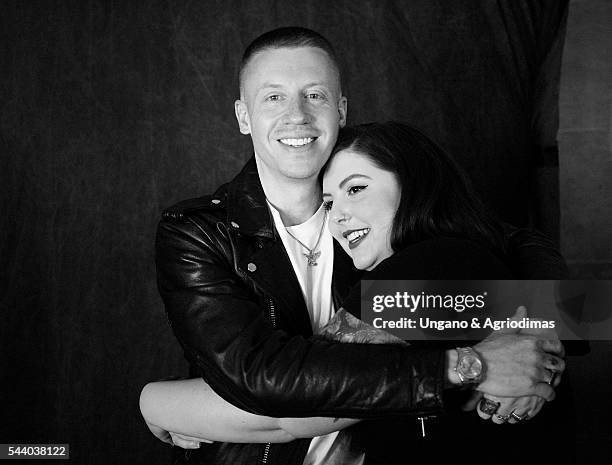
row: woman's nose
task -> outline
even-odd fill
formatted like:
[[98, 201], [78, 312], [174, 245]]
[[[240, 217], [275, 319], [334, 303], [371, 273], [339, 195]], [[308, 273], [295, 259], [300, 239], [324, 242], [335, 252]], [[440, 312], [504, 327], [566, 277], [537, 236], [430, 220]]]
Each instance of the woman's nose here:
[[338, 224], [346, 222], [348, 219], [348, 214], [346, 210], [341, 208], [334, 205], [330, 213], [331, 220]]

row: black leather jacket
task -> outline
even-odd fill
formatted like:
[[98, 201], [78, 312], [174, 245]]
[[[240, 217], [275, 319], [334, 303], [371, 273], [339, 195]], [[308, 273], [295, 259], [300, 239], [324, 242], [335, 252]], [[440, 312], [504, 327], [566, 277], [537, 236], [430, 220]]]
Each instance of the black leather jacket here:
[[[223, 398], [246, 411], [277, 417], [324, 416], [366, 418], [407, 414], [426, 414], [440, 411], [445, 366], [443, 350], [417, 350], [397, 346], [346, 344], [313, 338], [310, 321], [296, 276], [271, 218], [253, 158], [235, 179], [222, 187], [213, 195], [183, 202], [165, 211], [159, 226], [156, 245], [158, 284], [171, 326], [191, 365], [193, 375], [202, 377]], [[198, 451], [182, 453], [191, 463], [238, 464], [268, 463], [301, 464], [310, 440], [297, 440], [287, 444], [257, 445], [218, 443], [203, 446]], [[333, 294], [336, 300], [359, 278], [348, 257], [335, 243]]]
[[[419, 349], [394, 346], [345, 344], [313, 338], [309, 317], [296, 276], [270, 216], [253, 157], [234, 180], [223, 186], [213, 195], [182, 202], [164, 212], [158, 230], [156, 250], [159, 289], [165, 304], [169, 321], [191, 365], [191, 376], [201, 376], [222, 398], [247, 411], [275, 417], [323, 416], [367, 418], [436, 413], [442, 408], [444, 357], [442, 349]], [[179, 460], [189, 459], [189, 463], [238, 464], [302, 464], [310, 439], [283, 444], [238, 444], [224, 443], [204, 444], [198, 451], [178, 452]], [[566, 271], [564, 261], [548, 240], [532, 231], [510, 230], [508, 235], [517, 275], [523, 278], [563, 277]], [[336, 303], [359, 278], [348, 257], [335, 242], [333, 294]]]

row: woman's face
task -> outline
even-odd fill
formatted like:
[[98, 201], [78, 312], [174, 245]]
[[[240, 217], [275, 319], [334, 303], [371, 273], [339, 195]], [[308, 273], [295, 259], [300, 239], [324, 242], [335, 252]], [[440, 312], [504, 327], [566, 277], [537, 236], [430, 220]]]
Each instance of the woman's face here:
[[371, 270], [381, 262], [393, 254], [390, 241], [393, 222], [400, 200], [401, 189], [395, 175], [374, 165], [368, 156], [346, 148], [335, 155], [325, 173], [323, 180], [323, 199], [329, 210], [329, 227], [332, 234], [352, 259], [355, 267], [359, 269]]

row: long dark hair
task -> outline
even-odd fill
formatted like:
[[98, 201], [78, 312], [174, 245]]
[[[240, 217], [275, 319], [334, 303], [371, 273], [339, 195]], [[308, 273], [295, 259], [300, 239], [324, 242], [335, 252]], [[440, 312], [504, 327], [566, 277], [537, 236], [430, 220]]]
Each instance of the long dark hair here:
[[401, 196], [391, 233], [391, 247], [395, 252], [411, 244], [437, 237], [452, 237], [472, 240], [480, 243], [499, 255], [504, 255], [506, 247], [502, 226], [486, 208], [475, 192], [467, 175], [444, 150], [416, 128], [400, 122], [370, 123], [341, 129], [330, 159], [339, 151], [349, 149], [366, 156], [379, 168], [395, 174], [401, 189]]

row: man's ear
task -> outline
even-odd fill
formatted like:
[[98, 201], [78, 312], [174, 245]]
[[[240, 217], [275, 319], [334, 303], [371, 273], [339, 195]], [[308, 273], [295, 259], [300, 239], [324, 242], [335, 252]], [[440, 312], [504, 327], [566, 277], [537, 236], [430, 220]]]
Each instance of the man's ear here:
[[348, 104], [347, 99], [345, 96], [341, 96], [338, 102], [338, 110], [340, 117], [339, 121], [339, 125], [342, 129], [346, 124], [347, 112], [347, 106]]
[[234, 106], [235, 104], [235, 114], [239, 125], [239, 129], [241, 133], [246, 135], [251, 133], [250, 126], [250, 122], [246, 103], [242, 100], [236, 100]]

